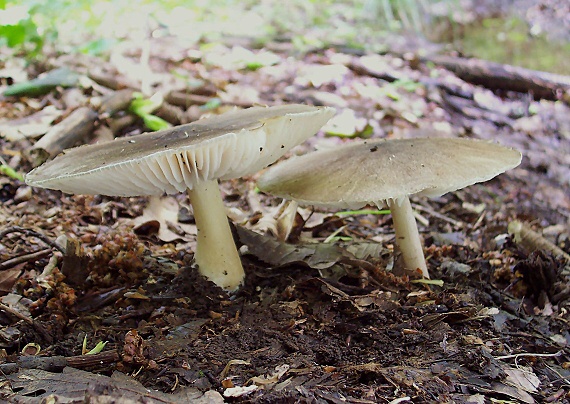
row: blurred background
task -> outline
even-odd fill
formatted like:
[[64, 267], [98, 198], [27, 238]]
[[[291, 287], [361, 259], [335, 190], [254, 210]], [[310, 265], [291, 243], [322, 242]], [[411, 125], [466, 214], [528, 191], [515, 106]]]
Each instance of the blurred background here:
[[215, 43], [234, 44], [246, 41], [248, 46], [276, 48], [285, 43], [294, 52], [304, 53], [312, 49], [339, 46], [356, 51], [378, 52], [395, 51], [400, 52], [424, 50], [429, 53], [436, 49], [529, 68], [564, 74], [570, 74], [570, 2], [566, 0], [348, 0], [341, 1], [325, 0], [193, 0], [133, 1], [123, 0], [0, 0], [0, 42], [3, 50], [0, 57], [5, 59], [15, 54], [36, 60], [53, 51], [66, 53], [103, 54], [118, 45], [126, 46], [127, 41], [141, 42], [151, 38], [174, 38], [189, 49], [205, 51]]

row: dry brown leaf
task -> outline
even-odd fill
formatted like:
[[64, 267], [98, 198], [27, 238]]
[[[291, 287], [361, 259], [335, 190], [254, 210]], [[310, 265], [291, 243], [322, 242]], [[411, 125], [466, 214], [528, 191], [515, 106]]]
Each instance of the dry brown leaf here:
[[14, 285], [22, 272], [21, 267], [25, 264], [21, 264], [11, 268], [7, 269], [0, 272], [0, 293], [5, 294], [11, 292]]
[[250, 230], [238, 226], [237, 229], [240, 241], [248, 247], [250, 253], [273, 266], [280, 266], [298, 262], [303, 263], [314, 269], [323, 269], [331, 267], [343, 257], [347, 252], [332, 244], [316, 244], [294, 245], [285, 243], [277, 240], [270, 236], [262, 235]]
[[51, 124], [63, 113], [55, 107], [50, 105], [45, 107], [41, 110], [31, 115], [18, 119], [2, 122], [0, 122], [0, 137], [3, 137], [9, 141], [17, 141], [27, 138], [39, 137], [44, 134], [50, 129]]
[[312, 86], [318, 88], [329, 83], [341, 83], [349, 72], [349, 69], [345, 66], [340, 64], [326, 65], [314, 64], [316, 65], [307, 65], [303, 66], [294, 81], [296, 85], [304, 87]]
[[89, 396], [88, 402], [106, 403], [110, 402], [133, 403], [145, 402], [152, 403], [179, 403], [220, 404], [224, 402], [222, 396], [214, 391], [203, 393], [197, 389], [189, 388], [183, 388], [176, 394], [168, 394], [148, 389], [132, 378], [119, 372], [115, 372], [111, 377], [96, 374], [72, 368], [66, 367], [62, 373], [55, 373], [34, 369], [24, 369], [17, 373], [7, 376], [11, 382], [12, 388], [17, 392], [10, 397], [10, 402], [31, 403], [37, 403], [43, 398], [50, 396], [58, 402], [75, 402]]

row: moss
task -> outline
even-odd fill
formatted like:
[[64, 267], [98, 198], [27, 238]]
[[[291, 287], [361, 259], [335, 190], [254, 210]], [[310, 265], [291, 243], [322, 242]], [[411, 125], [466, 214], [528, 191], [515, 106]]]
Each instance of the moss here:
[[520, 66], [531, 69], [547, 71], [562, 74], [570, 74], [570, 44], [552, 41], [548, 40], [545, 36], [531, 36], [528, 32], [528, 25], [522, 20], [515, 18], [489, 18], [465, 27], [459, 46], [465, 54], [492, 61]]

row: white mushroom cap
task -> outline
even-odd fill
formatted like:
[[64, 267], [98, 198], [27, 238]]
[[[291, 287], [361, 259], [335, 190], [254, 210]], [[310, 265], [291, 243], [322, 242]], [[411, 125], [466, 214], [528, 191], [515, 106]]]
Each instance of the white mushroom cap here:
[[303, 204], [323, 207], [356, 209], [371, 203], [381, 206], [389, 199], [400, 201], [411, 194], [436, 197], [472, 184], [486, 181], [507, 170], [520, 164], [522, 154], [515, 150], [485, 141], [448, 138], [424, 138], [418, 139], [375, 140], [356, 143], [311, 153], [285, 161], [269, 168], [259, 179], [258, 185], [261, 190], [270, 194], [293, 200]]
[[292, 147], [301, 143], [316, 132], [334, 113], [334, 108], [300, 105], [286, 105], [273, 107], [255, 107], [244, 110], [237, 110], [166, 130], [125, 138], [120, 138], [110, 142], [79, 147], [68, 150], [53, 160], [33, 170], [25, 176], [28, 185], [60, 190], [68, 193], [83, 194], [101, 194], [115, 196], [129, 196], [171, 194], [191, 189], [196, 181], [204, 181], [235, 178], [254, 173], [275, 161]]

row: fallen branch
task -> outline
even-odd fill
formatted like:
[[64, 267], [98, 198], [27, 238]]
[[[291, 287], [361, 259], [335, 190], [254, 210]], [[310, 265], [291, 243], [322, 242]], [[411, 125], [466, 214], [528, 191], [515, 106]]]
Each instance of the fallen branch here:
[[174, 105], [170, 104], [166, 102], [162, 102], [161, 106], [153, 114], [161, 118], [174, 125], [180, 125], [184, 117], [184, 111], [180, 108]]
[[170, 91], [165, 97], [165, 101], [173, 105], [181, 107], [186, 108], [193, 105], [203, 105], [210, 101], [214, 96], [205, 95], [201, 95], [179, 91]]
[[[166, 95], [164, 99], [167, 103], [180, 107], [187, 108], [193, 105], [204, 105], [211, 101], [212, 99], [217, 98], [216, 95], [203, 95], [194, 93], [190, 93], [182, 91], [172, 91]], [[220, 105], [232, 105], [244, 108], [247, 108], [253, 106], [251, 102], [243, 102], [235, 101], [229, 102], [220, 100]]]
[[97, 354], [73, 356], [72, 357], [56, 356], [49, 357], [33, 356], [20, 356], [15, 363], [8, 363], [0, 364], [0, 371], [4, 374], [10, 374], [15, 373], [21, 369], [38, 369], [53, 372], [61, 372], [67, 366], [79, 369], [101, 366], [105, 366], [119, 361], [119, 354], [115, 351], [108, 351]]
[[0, 271], [8, 269], [20, 264], [26, 262], [42, 258], [51, 254], [52, 252], [51, 248], [45, 249], [26, 254], [13, 258], [12, 258], [0, 263]]
[[29, 152], [30, 158], [34, 166], [38, 166], [49, 158], [55, 156], [65, 149], [71, 147], [76, 143], [81, 140], [88, 137], [92, 132], [97, 115], [95, 111], [88, 107], [80, 107], [74, 111], [62, 121], [51, 128], [34, 146]]
[[422, 62], [430, 62], [443, 67], [452, 72], [463, 80], [495, 90], [502, 90], [531, 93], [538, 99], [558, 100], [564, 98], [565, 94], [570, 94], [570, 77], [551, 73], [533, 70], [515, 66], [486, 61], [478, 59], [471, 59], [440, 55], [421, 58]]
[[59, 245], [46, 236], [38, 232], [31, 229], [24, 228], [17, 226], [12, 226], [0, 231], [0, 240], [6, 236], [11, 233], [22, 233], [27, 236], [37, 238], [43, 242], [47, 245], [59, 251], [65, 255], [65, 248]]
[[119, 111], [126, 110], [130, 106], [133, 99], [134, 90], [130, 89], [123, 89], [114, 92], [106, 96], [102, 99], [98, 109], [103, 115], [111, 116], [115, 113]]

